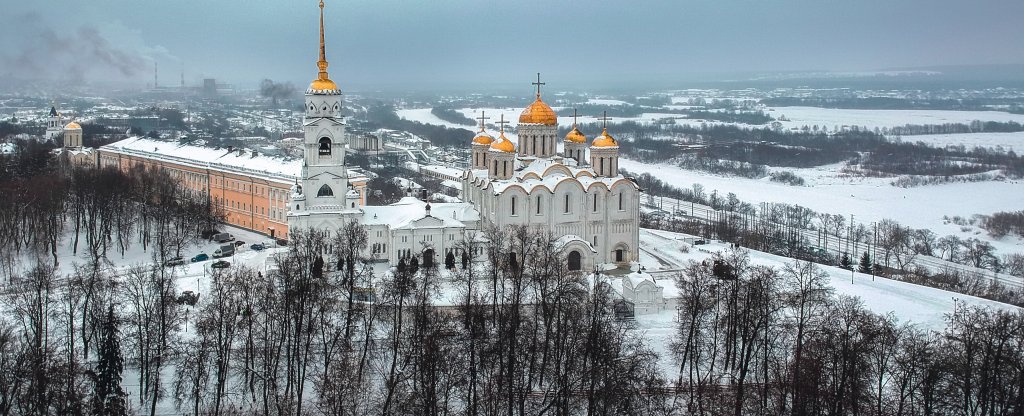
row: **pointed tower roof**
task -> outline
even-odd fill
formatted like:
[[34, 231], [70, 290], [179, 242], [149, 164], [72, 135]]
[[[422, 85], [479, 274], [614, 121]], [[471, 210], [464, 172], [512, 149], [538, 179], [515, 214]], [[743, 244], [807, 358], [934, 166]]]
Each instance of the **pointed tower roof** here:
[[320, 12], [320, 31], [319, 58], [317, 65], [319, 70], [317, 79], [311, 82], [309, 89], [313, 91], [328, 91], [333, 92], [338, 90], [337, 84], [329, 78], [327, 70], [329, 64], [326, 59], [324, 29], [324, 14], [323, 10], [325, 5], [323, 0], [319, 2]]

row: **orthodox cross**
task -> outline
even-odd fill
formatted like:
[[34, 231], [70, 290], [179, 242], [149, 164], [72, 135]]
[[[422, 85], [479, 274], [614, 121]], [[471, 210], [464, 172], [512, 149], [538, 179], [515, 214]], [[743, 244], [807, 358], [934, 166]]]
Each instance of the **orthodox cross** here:
[[476, 119], [480, 121], [480, 130], [481, 132], [485, 131], [485, 124], [486, 120], [490, 119], [490, 117], [486, 117], [485, 112], [486, 111], [481, 111], [481, 116], [476, 118]]
[[537, 76], [537, 81], [531, 84], [532, 85], [536, 85], [537, 89], [536, 96], [539, 99], [541, 95], [541, 87], [542, 85], [546, 85], [546, 83], [542, 82], [541, 81], [540, 74], [538, 71]]
[[500, 131], [503, 135], [504, 129], [504, 125], [506, 124], [510, 124], [510, 122], [505, 120], [504, 118], [504, 114], [502, 113], [500, 117], [500, 121], [499, 121], [495, 124], [499, 124], [500, 128]]
[[603, 116], [598, 118], [599, 121], [600, 119], [603, 123], [603, 128], [606, 129], [607, 127], [607, 121], [611, 119], [612, 118], [607, 116], [607, 111], [603, 111]]
[[577, 124], [577, 119], [578, 115], [577, 110], [578, 109], [574, 108], [573, 117], [573, 126], [575, 127]]

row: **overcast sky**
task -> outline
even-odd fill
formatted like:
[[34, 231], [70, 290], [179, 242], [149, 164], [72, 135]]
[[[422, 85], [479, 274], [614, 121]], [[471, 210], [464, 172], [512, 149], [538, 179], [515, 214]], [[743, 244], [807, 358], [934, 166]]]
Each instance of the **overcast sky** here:
[[[620, 80], [684, 79], [691, 74], [722, 74], [723, 79], [736, 72], [808, 70], [858, 71], [885, 68], [943, 65], [1024, 63], [1024, 0], [760, 0], [479, 1], [467, 0], [326, 0], [327, 50], [331, 76], [345, 89], [421, 86], [530, 84], [535, 72], [542, 72], [549, 86], [605, 85]], [[48, 1], [0, 0], [0, 76], [92, 80], [119, 78], [152, 83], [154, 59], [159, 64], [161, 85], [178, 85], [183, 65], [188, 84], [210, 77], [244, 86], [255, 86], [262, 78], [294, 82], [302, 87], [316, 75], [318, 0], [76, 0]]]

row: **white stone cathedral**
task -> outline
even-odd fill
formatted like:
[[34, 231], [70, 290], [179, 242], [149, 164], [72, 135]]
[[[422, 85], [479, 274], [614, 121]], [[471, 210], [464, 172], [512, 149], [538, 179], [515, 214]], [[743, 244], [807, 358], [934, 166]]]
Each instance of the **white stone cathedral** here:
[[521, 224], [556, 234], [555, 247], [565, 253], [570, 270], [590, 270], [598, 264], [626, 265], [636, 260], [639, 252], [639, 186], [618, 172], [619, 144], [606, 130], [588, 146], [586, 137], [575, 127], [563, 138], [558, 138], [558, 122], [556, 112], [541, 99], [539, 78], [536, 100], [521, 113], [518, 126], [518, 143], [513, 143], [501, 132], [496, 139], [482, 128], [472, 141], [472, 164], [462, 177], [462, 195], [465, 202], [430, 204], [408, 197], [390, 206], [361, 206], [358, 193], [349, 189], [345, 160], [346, 142], [341, 90], [328, 77], [324, 43], [323, 4], [321, 0], [319, 73], [306, 92], [306, 113], [304, 119], [304, 163], [300, 182], [293, 187], [288, 216], [290, 230], [311, 227], [337, 230], [348, 221], [357, 221], [366, 227], [368, 234], [368, 254], [393, 264], [404, 258], [417, 257], [424, 264], [441, 264], [448, 254], [459, 255], [464, 240], [485, 238], [480, 230]]

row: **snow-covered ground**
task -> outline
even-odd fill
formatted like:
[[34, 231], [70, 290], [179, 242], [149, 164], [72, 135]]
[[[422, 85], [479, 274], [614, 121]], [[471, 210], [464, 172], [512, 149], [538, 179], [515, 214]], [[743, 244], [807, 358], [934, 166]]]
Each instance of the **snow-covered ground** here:
[[[873, 278], [869, 275], [853, 272], [836, 267], [819, 265], [821, 270], [828, 274], [836, 295], [846, 295], [859, 297], [868, 309], [879, 314], [893, 313], [901, 322], [909, 322], [926, 329], [941, 330], [945, 325], [944, 317], [958, 304], [985, 306], [1003, 309], [1018, 309], [1013, 306], [970, 296], [883, 278]], [[728, 245], [713, 241], [706, 245], [692, 247], [683, 241], [686, 235], [660, 231], [642, 229], [640, 235], [641, 257], [640, 262], [649, 272], [681, 268], [691, 260], [700, 262], [711, 257], [713, 252], [726, 252]], [[659, 354], [659, 365], [671, 380], [678, 376], [678, 366], [671, 354], [671, 344], [676, 333], [675, 311], [665, 311], [657, 314], [636, 316], [636, 321], [650, 347]], [[761, 252], [748, 251], [752, 264], [769, 266], [781, 269], [790, 259]], [[666, 277], [660, 277], [657, 282], [666, 288], [665, 292], [674, 291], [674, 282]], [[687, 254], [681, 250], [684, 246], [689, 249]]]
[[[763, 202], [797, 204], [819, 212], [854, 216], [857, 223], [869, 223], [888, 218], [914, 228], [927, 228], [939, 235], [955, 234], [961, 237], [987, 238], [986, 234], [975, 227], [969, 231], [961, 231], [960, 226], [943, 221], [944, 216], [969, 218], [976, 214], [989, 214], [1001, 211], [1015, 211], [1024, 208], [1024, 181], [1017, 180], [946, 184], [907, 188], [901, 188], [890, 185], [893, 178], [876, 178], [850, 177], [839, 174], [839, 165], [829, 165], [806, 169], [789, 169], [806, 180], [806, 186], [793, 186], [771, 181], [767, 178], [757, 179], [730, 177], [683, 169], [676, 166], [662, 164], [652, 165], [622, 158], [619, 166], [633, 173], [649, 173], [665, 182], [687, 189], [695, 183], [701, 183], [709, 193], [716, 189], [722, 197], [732, 191], [740, 200], [756, 204]], [[1017, 238], [1007, 237], [999, 240], [989, 239], [1002, 253], [1024, 251], [1024, 244]]]
[[[143, 250], [142, 245], [133, 240], [131, 247], [123, 255], [115, 248], [110, 249], [107, 256], [115, 271], [128, 267], [143, 264], [149, 264], [153, 262], [154, 249]], [[58, 248], [58, 274], [67, 275], [73, 273], [76, 265], [85, 267], [89, 262], [89, 256], [84, 243], [84, 238], [80, 242], [77, 254], [73, 253], [71, 237], [67, 237]], [[208, 266], [213, 260], [212, 255], [221, 245], [211, 241], [201, 240], [182, 249], [182, 257], [188, 260], [199, 253], [205, 253], [211, 257], [210, 261], [196, 263], [175, 268], [180, 276], [202, 274], [204, 266]], [[269, 237], [243, 229], [227, 226], [224, 231], [233, 234], [237, 241], [244, 241], [246, 245], [236, 248], [236, 258], [248, 258], [251, 252], [249, 246], [254, 243], [263, 242], [269, 247], [276, 247], [275, 243]], [[35, 262], [27, 255], [23, 255], [19, 264], [23, 272], [34, 266]], [[48, 256], [42, 257], [48, 264], [52, 264], [52, 257]]]
[[831, 130], [836, 126], [865, 126], [869, 128], [903, 126], [907, 124], [918, 125], [939, 125], [949, 123], [959, 123], [968, 124], [975, 120], [1004, 122], [1011, 121], [1024, 123], [1024, 115], [998, 111], [963, 111], [941, 110], [880, 110], [838, 109], [792, 106], [794, 107], [776, 107], [770, 108], [768, 114], [777, 120], [783, 116], [789, 121], [781, 121], [786, 128], [790, 128], [815, 125], [824, 126]]
[[990, 148], [1001, 147], [1007, 151], [1013, 150], [1019, 154], [1024, 148], [1024, 132], [1013, 132], [1011, 133], [974, 133], [952, 134], [917, 135], [901, 136], [899, 139], [904, 142], [922, 142], [930, 145], [939, 147], [951, 145], [956, 146], [962, 145], [969, 149], [976, 147], [983, 147]]

